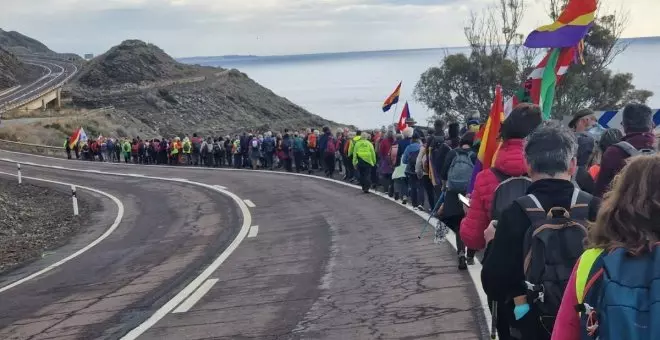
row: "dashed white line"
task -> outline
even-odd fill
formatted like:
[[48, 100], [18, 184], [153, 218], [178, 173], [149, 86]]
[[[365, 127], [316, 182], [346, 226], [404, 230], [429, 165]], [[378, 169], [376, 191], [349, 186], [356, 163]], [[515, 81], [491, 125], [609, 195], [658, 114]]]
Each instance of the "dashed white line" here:
[[252, 201], [248, 199], [245, 199], [243, 200], [248, 207], [253, 208], [257, 206], [252, 202]]
[[219, 280], [217, 279], [208, 279], [192, 294], [171, 313], [184, 313], [189, 311], [203, 296], [207, 294], [210, 290]]
[[257, 225], [251, 227], [248, 236], [248, 238], [253, 238], [257, 236], [259, 230], [259, 226]]

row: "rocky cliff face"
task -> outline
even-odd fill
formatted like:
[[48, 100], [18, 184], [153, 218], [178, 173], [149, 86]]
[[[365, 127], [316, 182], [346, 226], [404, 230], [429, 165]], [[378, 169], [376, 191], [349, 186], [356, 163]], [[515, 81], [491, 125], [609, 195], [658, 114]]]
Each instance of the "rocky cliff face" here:
[[10, 52], [1, 47], [0, 48], [0, 91], [4, 89], [10, 88], [19, 84], [28, 82], [38, 76], [38, 71], [32, 67], [21, 62]]
[[223, 134], [249, 130], [277, 130], [339, 125], [313, 114], [268, 90], [237, 70], [226, 70], [215, 68], [186, 65], [177, 62], [156, 46], [131, 39], [95, 59], [84, 69], [71, 89], [74, 105], [90, 108], [106, 106], [113, 106], [128, 113], [164, 135], [198, 132], [203, 133]]

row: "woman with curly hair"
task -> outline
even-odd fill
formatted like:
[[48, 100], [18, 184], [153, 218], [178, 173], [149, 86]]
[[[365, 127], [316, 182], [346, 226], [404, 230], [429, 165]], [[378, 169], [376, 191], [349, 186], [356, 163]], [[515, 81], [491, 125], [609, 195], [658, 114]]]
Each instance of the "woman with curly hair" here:
[[612, 190], [605, 197], [595, 222], [589, 230], [587, 242], [588, 249], [584, 252], [574, 269], [565, 291], [555, 324], [552, 340], [575, 340], [587, 338], [614, 339], [660, 339], [660, 261], [660, 224], [658, 220], [660, 211], [660, 155], [634, 157], [615, 179]]

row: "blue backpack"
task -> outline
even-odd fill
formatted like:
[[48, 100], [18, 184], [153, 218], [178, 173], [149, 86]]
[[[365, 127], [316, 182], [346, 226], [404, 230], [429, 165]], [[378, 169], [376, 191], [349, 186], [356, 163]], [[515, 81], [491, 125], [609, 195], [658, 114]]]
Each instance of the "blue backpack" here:
[[576, 292], [578, 304], [576, 308], [581, 316], [582, 339], [593, 339], [608, 340], [612, 339], [643, 340], [660, 339], [660, 279], [660, 250], [655, 246], [652, 251], [639, 256], [631, 256], [623, 248], [619, 248], [606, 255], [601, 249], [588, 249], [582, 256], [576, 272]]

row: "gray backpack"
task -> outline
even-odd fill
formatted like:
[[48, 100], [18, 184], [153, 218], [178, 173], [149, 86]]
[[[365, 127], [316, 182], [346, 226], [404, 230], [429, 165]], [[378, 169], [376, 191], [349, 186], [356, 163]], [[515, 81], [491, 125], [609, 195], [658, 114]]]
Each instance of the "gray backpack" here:
[[632, 157], [640, 155], [654, 155], [657, 151], [651, 148], [643, 148], [638, 150], [638, 149], [628, 142], [624, 141], [620, 142], [615, 144], [615, 146], [616, 146], [625, 152], [630, 156], [628, 157]]
[[474, 154], [472, 151], [464, 151], [457, 148], [456, 155], [450, 165], [448, 172], [448, 177], [447, 186], [448, 190], [456, 192], [465, 192], [467, 189], [473, 173], [474, 165], [472, 158]]

